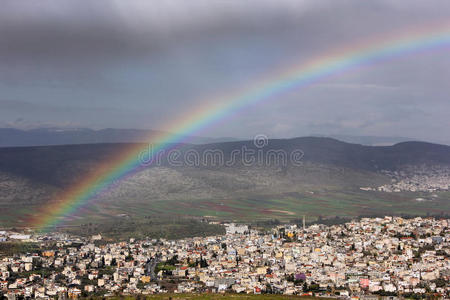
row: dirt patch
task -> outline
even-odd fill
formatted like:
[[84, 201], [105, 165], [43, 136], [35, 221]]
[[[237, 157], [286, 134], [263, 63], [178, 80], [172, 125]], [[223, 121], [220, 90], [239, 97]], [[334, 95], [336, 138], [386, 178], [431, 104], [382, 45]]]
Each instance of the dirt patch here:
[[283, 210], [269, 209], [264, 210], [267, 212], [282, 213], [288, 215], [295, 215], [295, 213], [290, 211]]

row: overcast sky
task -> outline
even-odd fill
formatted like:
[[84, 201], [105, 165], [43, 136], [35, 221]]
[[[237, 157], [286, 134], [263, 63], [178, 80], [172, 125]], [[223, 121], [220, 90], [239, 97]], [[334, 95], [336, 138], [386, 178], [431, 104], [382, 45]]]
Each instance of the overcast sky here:
[[[159, 129], [161, 125], [201, 104], [212, 95], [220, 95], [249, 85], [257, 79], [294, 62], [300, 63], [328, 51], [376, 36], [423, 26], [450, 17], [450, 1], [416, 0], [329, 0], [254, 0], [181, 0], [177, 1], [123, 0], [41, 0], [37, 1], [15, 0], [0, 0], [0, 127], [32, 128], [52, 126], [102, 128], [138, 128]], [[320, 81], [306, 88], [290, 91], [260, 105], [253, 106], [198, 134], [206, 136], [223, 136], [246, 137], [262, 133], [272, 137], [288, 137], [315, 134], [402, 136], [431, 141], [450, 141], [450, 47], [441, 48], [375, 64]]]

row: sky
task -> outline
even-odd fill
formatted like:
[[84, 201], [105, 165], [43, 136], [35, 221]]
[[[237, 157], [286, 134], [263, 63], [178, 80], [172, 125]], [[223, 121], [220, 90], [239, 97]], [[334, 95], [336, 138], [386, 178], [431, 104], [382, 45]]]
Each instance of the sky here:
[[[0, 14], [0, 126], [26, 129], [42, 127], [123, 128], [157, 129], [187, 112], [231, 91], [243, 88], [274, 71], [307, 61], [320, 54], [372, 37], [423, 26], [450, 17], [450, 1], [420, 0], [276, 0], [188, 0], [159, 1], [143, 0], [42, 0], [38, 1], [2, 0]], [[276, 95], [276, 99], [249, 107], [198, 134], [205, 136], [249, 137], [259, 134], [275, 137], [290, 137], [314, 134], [336, 135], [398, 136], [448, 143], [450, 139], [450, 84], [450, 48], [443, 48], [378, 63], [323, 80], [307, 87]]]

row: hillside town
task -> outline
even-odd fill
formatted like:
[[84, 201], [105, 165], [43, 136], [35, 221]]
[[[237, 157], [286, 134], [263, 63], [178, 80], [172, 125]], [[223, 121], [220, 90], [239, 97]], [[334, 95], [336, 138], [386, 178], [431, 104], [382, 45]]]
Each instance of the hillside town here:
[[410, 166], [401, 171], [383, 171], [382, 173], [390, 177], [392, 183], [383, 185], [373, 190], [376, 190], [384, 192], [400, 192], [404, 191], [415, 192], [427, 192], [448, 191], [450, 188], [450, 167], [446, 166]]
[[105, 241], [101, 235], [84, 238], [55, 233], [26, 235], [8, 231], [0, 231], [0, 243], [26, 243], [28, 252], [3, 257], [0, 261], [0, 293], [9, 299], [27, 298], [56, 299], [87, 297], [91, 295], [102, 296], [165, 293], [250, 293], [254, 294], [271, 293], [294, 295], [309, 295], [347, 299], [386, 299], [431, 297], [448, 299], [450, 295], [450, 232], [448, 219], [384, 217], [380, 218], [364, 218], [339, 225], [326, 226], [319, 224], [309, 226], [283, 225], [262, 231], [242, 224], [226, 224], [226, 235], [190, 238], [181, 240], [147, 239], [113, 243]]

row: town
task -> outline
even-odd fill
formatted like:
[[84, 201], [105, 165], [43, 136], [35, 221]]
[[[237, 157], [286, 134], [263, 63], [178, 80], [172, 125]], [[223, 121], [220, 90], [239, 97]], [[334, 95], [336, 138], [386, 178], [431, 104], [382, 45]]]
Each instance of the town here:
[[418, 192], [425, 192], [448, 191], [450, 188], [450, 168], [445, 166], [422, 166], [410, 166], [401, 171], [383, 171], [382, 173], [390, 177], [391, 179], [391, 184], [384, 185], [372, 190], [376, 190], [384, 192], [399, 192], [403, 191]]
[[342, 224], [329, 226], [318, 224], [309, 226], [281, 225], [265, 230], [257, 230], [247, 225], [226, 223], [226, 235], [173, 240], [153, 239], [136, 240], [132, 238], [125, 242], [106, 242], [100, 234], [85, 238], [56, 233], [26, 234], [9, 231], [0, 231], [0, 245], [8, 243], [24, 243], [38, 245], [25, 253], [16, 253], [3, 257], [0, 262], [0, 294], [10, 299], [33, 297], [38, 298], [76, 298], [94, 295], [99, 296], [130, 295], [164, 293], [235, 293], [305, 295], [346, 299], [385, 299], [434, 297], [446, 299], [450, 298], [450, 220], [418, 217], [409, 219], [388, 216], [383, 218], [363, 218]]

